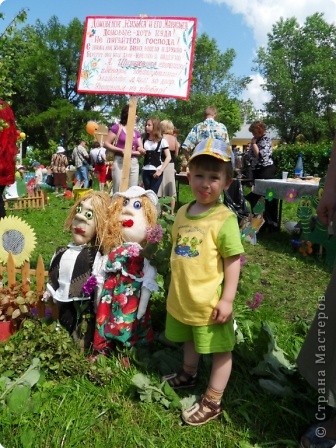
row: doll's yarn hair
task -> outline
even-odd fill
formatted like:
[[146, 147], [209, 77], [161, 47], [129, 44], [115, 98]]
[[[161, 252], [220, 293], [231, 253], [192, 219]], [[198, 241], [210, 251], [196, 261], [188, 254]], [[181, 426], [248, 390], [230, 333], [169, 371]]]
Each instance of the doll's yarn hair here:
[[94, 213], [94, 217], [96, 226], [96, 234], [95, 238], [91, 243], [100, 246], [103, 238], [105, 226], [105, 222], [107, 218], [107, 214], [108, 208], [111, 203], [111, 197], [107, 193], [98, 191], [89, 191], [89, 192], [77, 199], [77, 200], [71, 208], [68, 216], [65, 222], [64, 227], [65, 230], [70, 231], [72, 223], [76, 215], [78, 205], [87, 200], [91, 199], [92, 208]]
[[[117, 247], [126, 242], [123, 236], [123, 229], [122, 224], [119, 218], [122, 212], [124, 197], [119, 196], [112, 199], [112, 202], [108, 209], [107, 215], [106, 226], [104, 232], [105, 233], [102, 242], [102, 247], [105, 254], [109, 252], [113, 248]], [[155, 205], [145, 196], [141, 196], [142, 207], [146, 223], [150, 227], [155, 226], [157, 219], [157, 210]]]

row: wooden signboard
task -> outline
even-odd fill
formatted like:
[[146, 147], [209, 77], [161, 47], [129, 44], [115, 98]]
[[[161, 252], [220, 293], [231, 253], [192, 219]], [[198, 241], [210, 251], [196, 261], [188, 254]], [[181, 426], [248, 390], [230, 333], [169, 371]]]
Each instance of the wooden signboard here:
[[189, 96], [196, 35], [196, 19], [181, 17], [128, 17], [106, 16], [90, 16], [86, 19], [77, 86], [78, 93], [111, 94], [127, 94], [136, 96], [131, 99], [127, 126], [126, 131], [127, 136], [125, 145], [121, 188], [123, 192], [127, 187], [131, 156], [132, 138], [135, 121], [137, 96], [149, 96], [166, 97], [187, 100]]

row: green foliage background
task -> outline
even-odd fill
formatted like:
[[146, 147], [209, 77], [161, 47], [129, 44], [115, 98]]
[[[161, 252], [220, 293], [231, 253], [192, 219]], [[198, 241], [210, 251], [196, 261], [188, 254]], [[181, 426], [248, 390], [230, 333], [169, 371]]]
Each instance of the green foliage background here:
[[277, 169], [277, 174], [280, 178], [282, 171], [288, 171], [290, 177], [294, 177], [294, 171], [299, 153], [302, 153], [304, 168], [304, 175], [316, 175], [319, 177], [325, 176], [328, 166], [331, 153], [332, 143], [320, 143], [316, 144], [308, 143], [300, 144], [300, 143], [284, 145], [281, 145], [273, 151], [273, 156]]

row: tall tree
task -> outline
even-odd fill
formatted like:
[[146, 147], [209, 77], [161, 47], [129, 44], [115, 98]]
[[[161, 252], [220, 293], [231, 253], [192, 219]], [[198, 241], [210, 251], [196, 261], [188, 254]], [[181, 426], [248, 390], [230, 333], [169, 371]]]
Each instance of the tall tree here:
[[101, 111], [110, 104], [110, 99], [102, 95], [86, 95], [78, 94], [76, 90], [77, 74], [79, 64], [84, 26], [78, 19], [72, 20], [68, 26], [61, 25], [57, 17], [52, 16], [46, 25], [38, 20], [35, 25], [26, 27], [15, 33], [10, 42], [12, 50], [15, 54], [15, 69], [12, 73], [12, 79], [15, 90], [12, 99], [14, 109], [22, 127], [28, 136], [27, 143], [40, 148], [48, 148], [50, 140], [58, 142], [61, 137], [65, 145], [72, 145], [80, 138], [86, 121], [90, 119], [102, 119]]
[[[7, 101], [10, 101], [13, 94], [14, 93], [12, 75], [13, 70], [15, 67], [15, 53], [11, 45], [11, 38], [18, 24], [22, 23], [26, 20], [27, 14], [27, 10], [24, 8], [19, 11], [12, 20], [5, 28], [0, 34], [0, 98]], [[0, 20], [5, 20], [4, 14], [0, 13]]]
[[165, 111], [167, 115], [174, 118], [174, 122], [179, 129], [183, 139], [186, 136], [190, 129], [195, 123], [204, 119], [204, 113], [205, 107], [211, 104], [216, 106], [218, 110], [218, 119], [228, 127], [229, 135], [233, 135], [240, 127], [242, 120], [242, 115], [240, 111], [240, 104], [237, 97], [250, 80], [248, 77], [238, 78], [233, 75], [231, 71], [235, 55], [234, 49], [229, 49], [222, 53], [218, 48], [216, 41], [210, 38], [207, 34], [203, 33], [196, 39], [194, 62], [193, 67], [190, 98], [187, 102], [179, 100], [169, 102]]
[[334, 107], [336, 100], [336, 26], [326, 23], [322, 14], [316, 13], [306, 19], [304, 25], [300, 26], [295, 18], [282, 19], [273, 26], [272, 33], [268, 35], [268, 42], [266, 48], [259, 48], [256, 63], [259, 71], [265, 79], [264, 88], [271, 94], [271, 99], [266, 106], [268, 117], [268, 122], [277, 128], [282, 139], [289, 143], [295, 142], [298, 136], [310, 142], [317, 142], [324, 139], [330, 139], [335, 134], [336, 126]]

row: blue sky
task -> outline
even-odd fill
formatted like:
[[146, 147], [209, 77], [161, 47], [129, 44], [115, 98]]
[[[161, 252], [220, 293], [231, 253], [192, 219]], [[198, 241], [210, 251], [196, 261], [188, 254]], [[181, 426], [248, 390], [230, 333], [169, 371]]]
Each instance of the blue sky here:
[[5, 15], [5, 21], [0, 21], [0, 32], [21, 8], [28, 8], [28, 23], [34, 23], [38, 18], [45, 24], [52, 15], [56, 15], [62, 24], [68, 24], [75, 16], [84, 22], [86, 16], [106, 15], [111, 16], [137, 16], [144, 13], [150, 16], [197, 17], [197, 34], [205, 33], [216, 40], [218, 47], [222, 52], [231, 47], [237, 52], [232, 71], [236, 76], [252, 76], [253, 80], [244, 94], [244, 99], [250, 98], [259, 109], [266, 97], [260, 88], [262, 77], [252, 70], [256, 49], [267, 42], [267, 32], [271, 31], [272, 25], [282, 17], [295, 16], [301, 24], [305, 18], [315, 12], [321, 12], [325, 14], [325, 19], [330, 22], [336, 22], [336, 0], [283, 0], [279, 3], [272, 0], [90, 0], [0, 0], [0, 12]]

